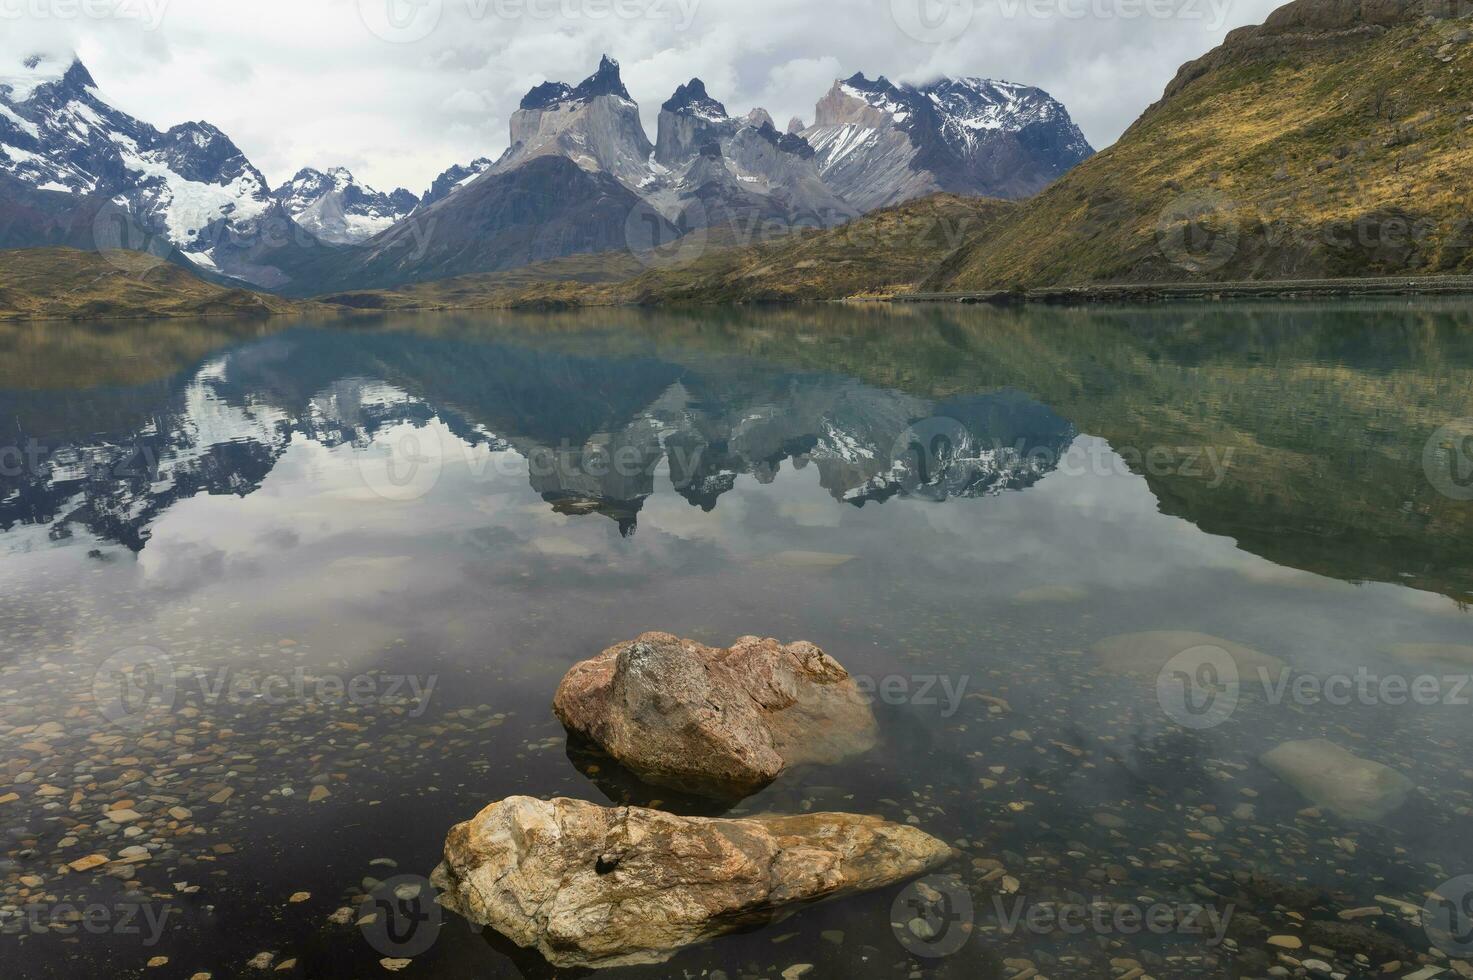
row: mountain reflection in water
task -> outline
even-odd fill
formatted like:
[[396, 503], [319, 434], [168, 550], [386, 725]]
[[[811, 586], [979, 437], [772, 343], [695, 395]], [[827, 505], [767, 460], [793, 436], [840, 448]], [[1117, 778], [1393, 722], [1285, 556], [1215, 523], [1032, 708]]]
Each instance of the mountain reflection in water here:
[[[362, 451], [365, 483], [394, 497], [425, 471], [475, 458], [476, 447], [518, 455], [533, 488], [560, 514], [605, 514], [631, 535], [663, 462], [676, 493], [709, 512], [742, 474], [770, 484], [785, 462], [800, 470], [812, 463], [833, 498], [859, 506], [905, 492], [943, 499], [1024, 489], [1046, 474], [1076, 436], [1070, 424], [1045, 406], [1012, 390], [931, 400], [826, 373], [795, 371], [745, 358], [682, 363], [646, 353], [620, 358], [592, 358], [503, 341], [472, 343], [404, 331], [294, 329], [235, 348], [157, 386], [156, 398], [132, 429], [58, 433], [46, 415], [58, 393], [13, 395], [20, 438], [0, 487], [0, 527], [43, 525], [51, 541], [69, 541], [77, 531], [139, 551], [147, 544], [150, 525], [174, 503], [200, 493], [246, 495], [256, 491], [295, 440]], [[106, 417], [107, 391], [84, 396]], [[39, 415], [40, 436], [23, 427]]]
[[292, 327], [239, 338], [208, 324], [201, 339], [180, 323], [116, 328], [47, 324], [44, 340], [5, 326], [8, 376], [0, 377], [0, 414], [15, 425], [0, 471], [0, 530], [31, 529], [0, 548], [85, 536], [140, 551], [160, 513], [194, 494], [252, 494], [296, 438], [362, 452], [366, 484], [384, 483], [474, 457], [474, 447], [517, 453], [532, 487], [560, 514], [606, 514], [628, 535], [662, 471], [680, 496], [709, 512], [743, 474], [769, 484], [784, 465], [817, 467], [820, 484], [838, 501], [861, 505], [902, 493], [942, 499], [1026, 489], [1055, 467], [1080, 430], [1102, 436], [1132, 471], [1144, 474], [1161, 507], [1277, 562], [1349, 580], [1408, 581], [1459, 599], [1473, 593], [1473, 572], [1457, 553], [1470, 528], [1467, 509], [1435, 492], [1421, 466], [1423, 442], [1439, 424], [1473, 414], [1473, 344], [1466, 312], [1436, 307], [1284, 308], [1150, 311], [826, 310], [693, 316], [620, 311], [548, 316], [419, 316]]

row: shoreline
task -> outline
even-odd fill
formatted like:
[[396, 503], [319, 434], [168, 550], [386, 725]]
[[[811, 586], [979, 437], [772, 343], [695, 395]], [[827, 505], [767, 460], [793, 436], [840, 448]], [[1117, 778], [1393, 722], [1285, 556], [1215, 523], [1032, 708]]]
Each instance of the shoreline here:
[[1267, 299], [1310, 299], [1409, 296], [1473, 295], [1473, 275], [1414, 277], [1410, 276], [1355, 279], [1317, 279], [1216, 282], [1169, 282], [1045, 287], [1025, 290], [999, 290], [953, 293], [920, 293], [898, 294], [882, 301], [902, 303], [944, 303], [1002, 305], [1045, 304], [1103, 304], [1142, 303], [1190, 300]]
[[1227, 282], [1175, 282], [1083, 285], [948, 293], [924, 292], [817, 299], [777, 299], [713, 302], [687, 300], [661, 303], [511, 302], [481, 305], [434, 304], [373, 308], [308, 300], [315, 308], [305, 311], [244, 310], [238, 313], [220, 312], [205, 313], [141, 311], [84, 315], [62, 313], [23, 315], [0, 311], [0, 323], [174, 319], [244, 319], [265, 320], [283, 316], [321, 315], [332, 318], [395, 313], [465, 312], [483, 310], [527, 312], [622, 307], [643, 309], [799, 305], [815, 303], [942, 304], [1008, 306], [1035, 305], [1090, 305], [1111, 306], [1185, 301], [1304, 300], [1473, 295], [1473, 275], [1449, 276], [1237, 281]]

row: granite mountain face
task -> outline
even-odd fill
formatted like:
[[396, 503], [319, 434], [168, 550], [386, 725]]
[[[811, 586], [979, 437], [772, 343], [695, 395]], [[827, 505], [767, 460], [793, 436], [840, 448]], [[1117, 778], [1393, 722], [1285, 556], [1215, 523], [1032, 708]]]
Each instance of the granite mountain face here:
[[597, 71], [575, 87], [559, 82], [544, 82], [529, 91], [510, 120], [510, 146], [489, 172], [506, 173], [539, 156], [563, 156], [586, 170], [607, 173], [627, 184], [637, 185], [647, 172], [653, 148], [639, 119], [639, 109], [622, 82], [618, 63], [604, 56]]
[[683, 85], [662, 106], [654, 155], [638, 190], [658, 210], [684, 229], [702, 229], [710, 239], [721, 244], [745, 244], [772, 233], [789, 234], [796, 228], [832, 226], [854, 217], [856, 210], [824, 184], [818, 172], [813, 149], [800, 137], [777, 132], [767, 111], [757, 108], [740, 118], [729, 115], [723, 103], [711, 97], [699, 77]]

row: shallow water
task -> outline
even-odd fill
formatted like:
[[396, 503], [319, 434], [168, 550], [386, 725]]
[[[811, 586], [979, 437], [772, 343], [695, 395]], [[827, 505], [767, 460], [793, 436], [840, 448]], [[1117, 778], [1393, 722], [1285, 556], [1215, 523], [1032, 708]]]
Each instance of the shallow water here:
[[[508, 794], [641, 803], [701, 814], [846, 810], [910, 821], [962, 848], [940, 881], [970, 903], [929, 938], [908, 930], [915, 892], [901, 887], [807, 908], [766, 928], [684, 951], [669, 963], [608, 975], [771, 977], [802, 963], [822, 977], [1104, 976], [1204, 976], [1260, 976], [1282, 956], [1324, 960], [1349, 975], [1471, 952], [1417, 914], [1428, 893], [1472, 870], [1468, 671], [1473, 670], [1473, 490], [1459, 421], [1473, 417], [1473, 313], [1461, 304], [1208, 306], [1094, 311], [849, 307], [668, 315], [624, 311], [534, 316], [425, 316], [298, 323], [0, 324], [0, 973], [7, 977], [248, 975], [258, 953], [307, 977], [383, 976], [384, 941], [328, 919], [386, 878], [430, 873], [449, 827]], [[746, 633], [815, 641], [875, 691], [882, 746], [850, 764], [794, 771], [732, 808], [651, 790], [567, 740], [549, 704], [569, 665], [652, 628], [722, 645]], [[1256, 649], [1286, 664], [1283, 690], [1243, 677], [1230, 714], [1183, 713], [1173, 671], [1139, 670], [1094, 650], [1107, 637], [1153, 630], [1191, 631]], [[1369, 820], [1317, 806], [1258, 760], [1279, 742], [1322, 738], [1409, 779], [1404, 803]], [[402, 976], [539, 977], [559, 972], [450, 915]], [[1336, 678], [1414, 679], [1434, 678], [1433, 697], [1308, 697]], [[1062, 929], [1029, 911], [1099, 902], [1111, 915]], [[1129, 918], [1154, 907], [1189, 921], [1152, 931]], [[96, 853], [112, 862], [80, 872], [65, 866]]]

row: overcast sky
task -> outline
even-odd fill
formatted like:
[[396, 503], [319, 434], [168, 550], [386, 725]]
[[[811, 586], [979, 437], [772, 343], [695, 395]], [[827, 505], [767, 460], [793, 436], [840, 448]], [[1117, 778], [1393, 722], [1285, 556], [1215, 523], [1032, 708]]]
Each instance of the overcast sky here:
[[1063, 101], [1096, 148], [1107, 147], [1162, 90], [1180, 64], [1212, 48], [1232, 27], [1261, 22], [1280, 0], [0, 0], [0, 56], [14, 61], [36, 51], [79, 53], [112, 103], [160, 127], [200, 118], [222, 127], [275, 185], [305, 166], [346, 166], [379, 190], [402, 185], [419, 194], [447, 166], [504, 150], [510, 113], [530, 86], [548, 79], [576, 82], [592, 72], [604, 51], [618, 59], [653, 140], [658, 107], [679, 84], [698, 74], [735, 115], [761, 105], [782, 125], [795, 114], [811, 122], [814, 105], [836, 78], [859, 71], [917, 83], [942, 75], [978, 75], [1037, 85]]

